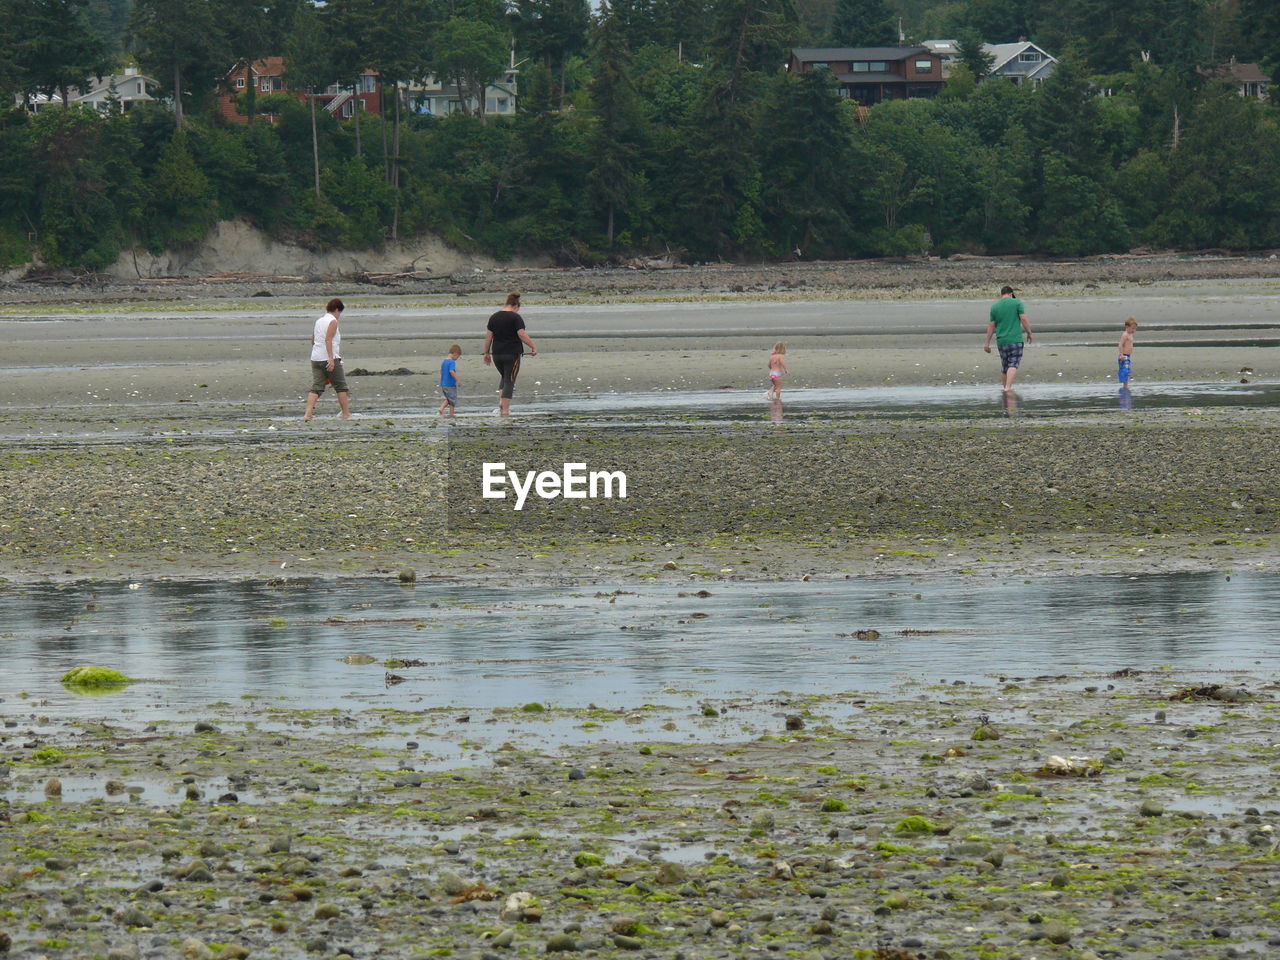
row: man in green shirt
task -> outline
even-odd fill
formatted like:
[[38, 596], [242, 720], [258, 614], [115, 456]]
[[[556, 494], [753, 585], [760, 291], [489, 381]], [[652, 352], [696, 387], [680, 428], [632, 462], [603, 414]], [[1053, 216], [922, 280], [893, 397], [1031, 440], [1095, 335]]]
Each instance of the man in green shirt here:
[[1024, 345], [1024, 333], [1026, 343], [1032, 342], [1032, 334], [1022, 301], [1016, 298], [1012, 287], [1005, 285], [1001, 291], [1001, 298], [991, 306], [984, 350], [987, 354], [991, 352], [991, 342], [994, 334], [1002, 364], [1002, 385], [1005, 392], [1011, 392], [1021, 359]]

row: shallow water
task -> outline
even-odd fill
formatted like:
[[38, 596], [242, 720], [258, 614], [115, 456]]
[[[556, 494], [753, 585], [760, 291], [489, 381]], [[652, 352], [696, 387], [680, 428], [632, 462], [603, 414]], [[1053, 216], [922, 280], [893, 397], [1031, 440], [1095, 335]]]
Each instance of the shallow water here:
[[[59, 718], [126, 714], [136, 721], [172, 719], [218, 701], [295, 709], [428, 708], [479, 709], [538, 701], [555, 707], [629, 707], [744, 694], [885, 689], [906, 679], [938, 682], [1176, 667], [1206, 671], [1275, 669], [1280, 663], [1273, 627], [1280, 614], [1280, 577], [1268, 575], [1177, 574], [1140, 577], [1098, 576], [1035, 580], [965, 577], [944, 579], [872, 578], [802, 583], [667, 582], [619, 587], [489, 587], [431, 584], [404, 587], [383, 581], [296, 582], [277, 587], [245, 582], [38, 585], [0, 592], [4, 669], [0, 676], [0, 711], [30, 728], [42, 714]], [[70, 693], [57, 682], [65, 671], [83, 662], [113, 667], [145, 681], [97, 698]], [[388, 683], [388, 658], [422, 660], [425, 666], [390, 668], [403, 682]], [[607, 722], [596, 735], [627, 740], [626, 724]], [[880, 631], [875, 641], [852, 636], [866, 628]], [[343, 661], [351, 653], [374, 658], [363, 665]]]
[[[515, 407], [516, 416], [558, 418], [583, 415], [594, 422], [612, 419], [651, 422], [667, 421], [684, 416], [717, 419], [783, 419], [900, 418], [985, 418], [1003, 416], [1057, 417], [1114, 411], [1177, 409], [1255, 408], [1280, 406], [1280, 383], [1167, 382], [1137, 384], [1126, 390], [1113, 383], [1063, 383], [1037, 383], [1006, 396], [996, 386], [961, 384], [942, 386], [889, 386], [785, 390], [780, 412], [759, 390], [659, 391], [648, 393], [606, 393], [529, 399]], [[488, 412], [461, 415], [462, 420], [489, 417]]]

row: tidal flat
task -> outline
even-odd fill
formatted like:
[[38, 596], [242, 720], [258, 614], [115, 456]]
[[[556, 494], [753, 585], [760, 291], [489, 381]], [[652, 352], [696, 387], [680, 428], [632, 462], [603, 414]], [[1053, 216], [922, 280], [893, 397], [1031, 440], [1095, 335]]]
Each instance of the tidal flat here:
[[[592, 956], [874, 958], [1186, 957], [1273, 956], [1277, 937], [1276, 684], [1248, 671], [1121, 670], [1108, 674], [903, 683], [881, 692], [710, 698], [668, 696], [667, 702], [567, 709], [535, 701], [481, 710], [289, 709], [268, 701], [217, 701], [152, 722], [134, 717], [127, 693], [106, 696], [95, 719], [61, 722], [37, 702], [8, 702], [0, 742], [2, 943], [20, 957], [496, 957], [568, 952]], [[547, 739], [564, 726], [591, 730], [590, 740], [548, 751]]]
[[[35, 958], [492, 957], [547, 955], [908, 960], [1268, 957], [1280, 950], [1273, 624], [1280, 504], [1272, 372], [1276, 262], [1148, 258], [1077, 264], [975, 262], [491, 275], [348, 296], [357, 419], [299, 422], [309, 323], [331, 287], [291, 287], [267, 310], [214, 286], [4, 287], [10, 367], [0, 388], [0, 651], [0, 953]], [[511, 423], [491, 417], [493, 377], [475, 358], [490, 296], [515, 284], [544, 298]], [[481, 497], [482, 463], [543, 470], [571, 460], [628, 472], [628, 498], [513, 504]], [[992, 388], [997, 362], [980, 351], [987, 285], [1010, 279], [1035, 297], [1036, 342], [1012, 405]], [[431, 418], [440, 349], [464, 339], [463, 416], [451, 424]], [[1114, 389], [1115, 326], [1130, 311], [1143, 320], [1130, 403]], [[779, 412], [759, 401], [767, 347], [786, 337], [795, 372]], [[81, 661], [125, 672], [135, 683], [73, 698], [56, 679]], [[755, 672], [734, 674], [725, 650], [754, 661]], [[199, 592], [222, 583], [229, 616]], [[682, 395], [729, 397], [732, 403], [682, 403]]]

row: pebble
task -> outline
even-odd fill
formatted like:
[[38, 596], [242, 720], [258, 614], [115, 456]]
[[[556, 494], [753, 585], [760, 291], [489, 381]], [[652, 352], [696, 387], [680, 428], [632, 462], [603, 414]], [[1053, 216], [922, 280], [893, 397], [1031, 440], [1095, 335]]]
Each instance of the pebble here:
[[463, 878], [455, 872], [450, 871], [446, 871], [441, 874], [439, 881], [441, 888], [446, 895], [453, 896], [459, 895], [474, 886], [474, 883]]
[[1043, 929], [1043, 934], [1046, 939], [1055, 944], [1064, 944], [1070, 941], [1072, 934], [1071, 930], [1064, 922], [1053, 920], [1044, 924]]
[[1165, 808], [1159, 803], [1153, 800], [1144, 800], [1139, 808], [1140, 815], [1146, 817], [1157, 817], [1162, 816], [1165, 812]]
[[547, 939], [545, 946], [546, 952], [564, 952], [575, 951], [579, 948], [573, 937], [568, 934], [563, 933], [554, 934]]
[[180, 948], [182, 960], [213, 960], [213, 951], [202, 941], [194, 937], [183, 940]]
[[119, 921], [123, 926], [130, 927], [151, 927], [153, 922], [150, 916], [142, 910], [136, 906], [127, 908], [119, 917]]
[[505, 948], [511, 946], [515, 938], [516, 930], [514, 927], [507, 927], [494, 936], [490, 942], [494, 946], [500, 948]]

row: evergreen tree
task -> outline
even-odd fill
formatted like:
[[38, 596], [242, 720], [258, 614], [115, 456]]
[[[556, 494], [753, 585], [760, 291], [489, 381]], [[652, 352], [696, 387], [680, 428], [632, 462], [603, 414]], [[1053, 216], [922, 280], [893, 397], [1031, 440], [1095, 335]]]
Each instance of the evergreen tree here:
[[86, 0], [85, 13], [92, 31], [106, 42], [109, 55], [115, 58], [123, 52], [124, 40], [127, 30], [132, 0]]
[[1245, 36], [1249, 37], [1254, 47], [1254, 53], [1274, 77], [1280, 77], [1280, 5], [1272, 0], [1239, 0], [1240, 15]]
[[1039, 90], [1031, 129], [1038, 148], [1035, 171], [1038, 200], [1037, 242], [1050, 253], [1070, 255], [1118, 249], [1127, 243], [1127, 235], [1111, 185], [1111, 172], [1102, 154], [1096, 101], [1085, 77], [1069, 58], [1063, 60]]
[[486, 91], [489, 84], [502, 75], [508, 56], [508, 39], [504, 31], [494, 24], [475, 18], [452, 17], [439, 27], [432, 40], [431, 67], [437, 75], [451, 79], [457, 84], [461, 109], [464, 115], [471, 115], [473, 101], [475, 114], [483, 121], [486, 113]]
[[957, 52], [957, 60], [967, 68], [974, 81], [980, 82], [990, 75], [995, 59], [994, 55], [985, 50], [981, 36], [971, 28], [967, 28], [959, 34]]
[[18, 33], [15, 52], [18, 71], [26, 90], [61, 97], [64, 107], [69, 103], [69, 87], [85, 87], [90, 76], [99, 77], [111, 72], [107, 44], [89, 25], [85, 10], [86, 0], [25, 0], [16, 7], [17, 22], [8, 24], [6, 29]]
[[307, 3], [297, 7], [291, 29], [285, 41], [284, 54], [286, 76], [290, 87], [307, 91], [310, 110], [315, 197], [321, 197], [320, 161], [316, 118], [316, 95], [336, 79], [336, 69], [329, 56], [329, 44], [324, 24], [318, 11]]
[[897, 44], [898, 34], [897, 18], [884, 0], [836, 0], [832, 28], [832, 37], [838, 46], [891, 46]]
[[709, 58], [715, 6], [712, 0], [653, 0], [654, 35], [649, 42], [658, 44], [677, 54], [679, 61], [700, 64]]
[[848, 198], [842, 185], [849, 183], [850, 132], [832, 74], [824, 69], [796, 75], [785, 75], [777, 80], [776, 90], [760, 127], [761, 167], [769, 172], [764, 188], [763, 205], [774, 252], [787, 254], [797, 249], [802, 254], [837, 255], [845, 246], [849, 229]]
[[229, 67], [224, 37], [211, 0], [136, 0], [130, 26], [130, 43], [143, 68], [154, 76], [172, 93], [176, 125], [182, 127], [185, 112], [184, 98], [202, 96], [224, 78]]
[[[282, 49], [286, 35], [293, 25], [295, 8], [305, 4], [307, 0], [212, 0], [216, 5], [218, 18], [223, 27], [226, 48], [233, 63], [228, 63], [228, 70], [235, 64], [243, 63], [248, 67], [270, 55], [278, 55]], [[245, 91], [246, 114], [251, 124], [256, 115], [257, 85], [250, 80]]]
[[590, 22], [590, 10], [587, 0], [515, 0], [517, 38], [522, 49], [542, 64], [552, 85], [551, 101], [558, 110], [564, 107], [569, 59], [585, 50], [587, 30]]
[[595, 42], [594, 58], [595, 72], [590, 88], [592, 123], [590, 158], [592, 165], [587, 176], [593, 199], [605, 209], [607, 246], [613, 248], [617, 215], [635, 203], [643, 188], [644, 178], [639, 166], [642, 142], [644, 138], [640, 105], [628, 74], [629, 53], [623, 41], [623, 25], [606, 2], [602, 7]]

